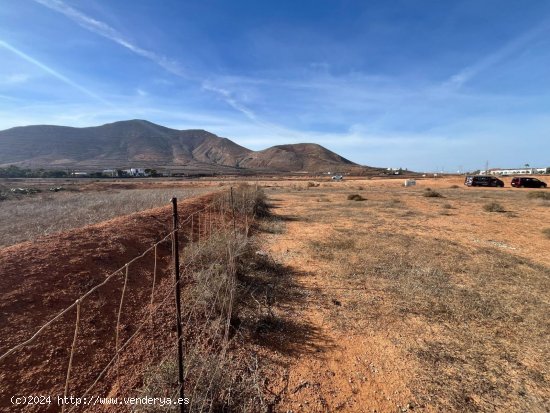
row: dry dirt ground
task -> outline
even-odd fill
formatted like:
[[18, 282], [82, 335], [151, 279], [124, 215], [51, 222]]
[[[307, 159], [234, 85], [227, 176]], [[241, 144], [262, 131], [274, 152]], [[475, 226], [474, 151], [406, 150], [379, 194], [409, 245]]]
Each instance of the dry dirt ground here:
[[[32, 336], [37, 329], [93, 287], [101, 283], [110, 274], [141, 254], [171, 231], [171, 207], [164, 207], [141, 212], [0, 249], [0, 354]], [[150, 252], [141, 259], [128, 267], [128, 279], [123, 307], [118, 308], [124, 284], [124, 270], [81, 303], [78, 339], [74, 356], [69, 394], [81, 396], [112, 358], [115, 350], [117, 314], [120, 310], [120, 342], [124, 342], [133, 335], [148, 313], [155, 262], [154, 253]], [[76, 319], [74, 310], [60, 317], [33, 342], [0, 362], [0, 412], [56, 412], [60, 410], [56, 404], [45, 406], [30, 405], [15, 407], [10, 403], [11, 396], [46, 395], [55, 396], [63, 394], [66, 373]], [[144, 366], [149, 366], [167, 353], [167, 343], [173, 343], [173, 300], [169, 300], [167, 305], [160, 310], [121, 356], [119, 361], [123, 368], [108, 371], [106, 378], [100, 381], [93, 394], [111, 395], [131, 393], [140, 387]], [[158, 245], [156, 286], [152, 304], [157, 305], [166, 297], [172, 298], [170, 262], [170, 240]], [[201, 209], [212, 199], [211, 194], [180, 202], [179, 211], [183, 218]], [[97, 406], [84, 411], [99, 411]], [[108, 406], [107, 411], [120, 411]]]
[[[421, 179], [415, 188], [403, 188], [401, 179], [348, 180], [341, 182], [296, 180], [261, 182], [273, 204], [274, 218], [261, 224], [257, 235], [262, 249], [277, 270], [262, 296], [253, 297], [267, 313], [251, 338], [268, 379], [262, 382], [268, 412], [399, 412], [410, 411], [443, 412], [550, 412], [550, 324], [550, 259], [550, 200], [528, 198], [527, 194], [544, 191], [509, 188], [464, 188], [462, 178]], [[170, 210], [166, 208], [147, 211], [0, 249], [0, 352], [12, 346], [113, 271], [160, 239], [169, 230]], [[71, 312], [37, 342], [0, 366], [0, 411], [14, 411], [5, 396], [28, 391], [61, 394], [75, 320]], [[82, 307], [82, 330], [75, 358], [71, 393], [81, 393], [113, 354], [117, 304], [124, 283], [121, 276], [115, 285], [99, 291]], [[108, 394], [120, 394], [139, 387], [142, 373], [138, 367], [155, 359], [155, 342], [173, 342], [173, 330], [152, 327], [122, 361], [121, 381], [112, 377], [98, 389]], [[127, 296], [130, 307], [121, 321], [123, 339], [131, 336], [133, 323], [147, 307], [153, 260], [148, 254], [140, 266], [132, 268]], [[175, 183], [98, 183], [82, 190], [93, 191], [168, 187], [180, 187]], [[160, 293], [168, 291], [169, 245], [159, 248]], [[182, 206], [182, 215], [201, 209], [208, 197], [187, 200]], [[193, 183], [193, 187], [217, 188], [234, 184], [228, 180], [221, 182]], [[156, 325], [171, 325], [172, 309], [159, 313]], [[483, 206], [495, 201], [504, 212], [487, 212]], [[443, 197], [425, 197], [427, 187], [440, 193]], [[348, 200], [355, 193], [364, 200]]]
[[[273, 343], [279, 368], [268, 385], [278, 401], [276, 410], [283, 412], [403, 412], [408, 411], [451, 412], [550, 412], [550, 301], [550, 238], [542, 231], [550, 225], [550, 201], [529, 199], [525, 189], [465, 188], [461, 178], [419, 180], [416, 187], [404, 188], [401, 180], [376, 180], [333, 182], [271, 184], [270, 193], [277, 217], [267, 229], [270, 255], [293, 275], [295, 302], [274, 308], [277, 321], [263, 339]], [[483, 205], [497, 201], [505, 212], [486, 212]], [[426, 187], [439, 192], [443, 197], [425, 197]], [[347, 200], [353, 193], [366, 199], [361, 201]]]

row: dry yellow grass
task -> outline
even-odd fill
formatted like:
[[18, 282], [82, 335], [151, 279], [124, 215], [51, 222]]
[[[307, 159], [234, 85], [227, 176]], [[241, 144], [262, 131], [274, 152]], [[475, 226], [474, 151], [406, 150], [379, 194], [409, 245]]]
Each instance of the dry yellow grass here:
[[[547, 412], [550, 408], [550, 342], [549, 337], [550, 245], [539, 225], [550, 220], [550, 210], [545, 202], [528, 198], [525, 190], [453, 187], [459, 179], [420, 181], [416, 188], [402, 188], [399, 182], [370, 180], [362, 182], [326, 183], [317, 188], [274, 188], [272, 196], [286, 228], [283, 234], [271, 235], [271, 253], [297, 275], [306, 300], [291, 309], [280, 309], [280, 316], [303, 320], [318, 333], [310, 344], [319, 348], [315, 353], [305, 352], [284, 359], [289, 366], [286, 388], [299, 390], [286, 392], [280, 410], [307, 411], [405, 411], [409, 410], [466, 412], [481, 411]], [[345, 197], [359, 185], [366, 188], [360, 193], [367, 201], [350, 203]], [[485, 212], [482, 206], [490, 202], [501, 203], [507, 212], [499, 214]], [[422, 196], [428, 186], [440, 192], [444, 198]]]

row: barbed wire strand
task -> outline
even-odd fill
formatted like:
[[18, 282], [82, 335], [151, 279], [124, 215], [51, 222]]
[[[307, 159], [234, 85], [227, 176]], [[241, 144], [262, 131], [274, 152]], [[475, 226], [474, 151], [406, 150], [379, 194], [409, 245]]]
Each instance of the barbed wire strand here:
[[[120, 323], [123, 306], [125, 294], [127, 286], [129, 273], [129, 266], [127, 263], [126, 267], [124, 283], [123, 288], [121, 294], [120, 302], [118, 311], [116, 327], [115, 332], [115, 348], [116, 354], [118, 354], [119, 344], [119, 337]], [[117, 357], [116, 366], [116, 371], [117, 369], [116, 375], [117, 379], [116, 381], [118, 384], [119, 376], [119, 366], [118, 359]]]
[[[50, 325], [69, 311], [76, 306], [77, 315], [75, 323], [75, 329], [67, 373], [64, 393], [67, 397], [70, 380], [70, 374], [78, 335], [78, 331], [80, 320], [80, 305], [83, 300], [99, 288], [103, 286], [124, 269], [126, 269], [124, 286], [122, 291], [117, 320], [115, 343], [116, 349], [115, 355], [105, 367], [96, 379], [88, 389], [83, 397], [87, 395], [114, 362], [118, 362], [120, 354], [131, 342], [141, 330], [148, 320], [153, 323], [153, 314], [165, 304], [171, 295], [171, 291], [155, 308], [153, 304], [157, 270], [157, 247], [164, 242], [186, 223], [191, 221], [191, 228], [193, 236], [194, 216], [197, 215], [199, 220], [198, 235], [198, 244], [197, 251], [185, 267], [185, 269], [189, 268], [195, 258], [200, 252], [201, 229], [200, 220], [201, 213], [208, 209], [210, 220], [209, 224], [212, 229], [212, 212], [213, 202], [206, 207], [189, 215], [186, 220], [179, 223], [177, 228], [171, 231], [163, 238], [155, 243], [141, 254], [107, 276], [104, 281], [94, 287], [84, 294], [71, 305], [60, 312], [41, 327], [27, 340], [13, 347], [0, 356], [1, 361], [17, 350], [31, 343]], [[150, 318], [141, 323], [131, 337], [120, 347], [119, 336], [120, 321], [125, 293], [127, 285], [130, 265], [143, 257], [152, 250], [154, 250], [154, 259], [153, 282], [151, 294]], [[225, 199], [222, 195], [220, 205], [220, 214], [223, 218], [223, 208], [225, 205]], [[228, 324], [226, 324], [226, 328], [223, 347], [227, 346]], [[226, 323], [230, 323], [231, 309], [228, 309], [227, 319]], [[191, 308], [190, 317], [193, 315], [195, 308]], [[225, 355], [226, 348], [223, 348], [223, 355]], [[216, 299], [217, 302], [219, 295], [220, 287]], [[232, 296], [229, 306], [232, 307]], [[198, 304], [198, 299], [195, 303], [194, 307]], [[172, 286], [173, 287], [177, 286], [177, 282]], [[191, 243], [193, 243], [193, 237], [191, 237]], [[211, 315], [213, 311], [213, 307], [211, 307]], [[213, 231], [210, 231], [210, 237]], [[65, 405], [62, 409], [64, 412]], [[222, 223], [226, 220], [222, 219]], [[209, 225], [206, 221], [205, 225]]]
[[[85, 392], [82, 397], [84, 399], [95, 386], [104, 375], [107, 371], [110, 366], [115, 362], [122, 351], [128, 346], [141, 330], [148, 321], [147, 319], [140, 323], [136, 330], [124, 343], [117, 351], [104, 368], [99, 374], [96, 379], [92, 384]], [[164, 299], [151, 311], [156, 312], [168, 302], [168, 299], [172, 297], [173, 290], [179, 282], [176, 282], [169, 286], [170, 292], [164, 296]], [[69, 412], [71, 412], [78, 406], [73, 406]]]
[[[154, 251], [154, 256], [153, 277], [150, 302], [150, 309], [153, 307], [154, 303], [154, 296], [156, 280], [157, 270], [157, 259], [158, 257], [157, 246], [155, 246]], [[154, 336], [154, 323], [153, 314], [150, 310], [150, 318], [151, 336], [153, 344], [153, 353], [156, 353], [156, 350]]]
[[[78, 300], [61, 311], [38, 329], [30, 338], [16, 345], [8, 350], [0, 356], [0, 361], [3, 360], [14, 352], [25, 346], [30, 344], [35, 341], [38, 336], [48, 327], [54, 322], [60, 318], [72, 309], [76, 307]], [[86, 298], [98, 289], [108, 283], [109, 281], [123, 270], [129, 265], [142, 258], [153, 249], [155, 245], [159, 245], [170, 237], [174, 231], [171, 231], [169, 234], [146, 250], [141, 254], [107, 276], [104, 281], [97, 285], [81, 296], [80, 295], [79, 300], [83, 300]]]
[[[74, 334], [71, 349], [67, 371], [64, 389], [64, 400], [66, 400], [68, 395], [69, 385], [73, 359], [75, 351], [78, 333], [79, 327], [80, 317], [81, 301], [79, 298], [76, 302], [76, 317]], [[60, 413], [64, 413], [66, 404], [64, 402]]]

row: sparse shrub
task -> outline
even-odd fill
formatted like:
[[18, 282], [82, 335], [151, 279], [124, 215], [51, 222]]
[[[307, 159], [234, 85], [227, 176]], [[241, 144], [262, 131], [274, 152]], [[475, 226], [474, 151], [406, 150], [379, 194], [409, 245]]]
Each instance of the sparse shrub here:
[[367, 199], [358, 194], [351, 194], [347, 196], [348, 201], [349, 200], [358, 201], [363, 201]]
[[448, 203], [446, 203], [441, 206], [444, 209], [453, 209], [452, 205]]
[[545, 236], [546, 238], [550, 239], [550, 228], [546, 228], [542, 230], [542, 232]]
[[455, 185], [451, 185], [450, 188], [453, 189], [458, 189], [459, 187], [459, 185], [453, 184]]
[[319, 187], [320, 185], [319, 183], [313, 182], [312, 183], [311, 181], [307, 183], [307, 187], [309, 188], [314, 187]]
[[498, 213], [504, 212], [506, 211], [504, 207], [500, 204], [497, 202], [492, 202], [485, 204], [483, 207], [484, 211], [489, 212], [500, 212]]
[[[242, 341], [243, 334], [251, 334], [266, 316], [272, 315], [271, 308], [275, 299], [271, 294], [274, 287], [269, 259], [257, 253], [257, 248], [245, 234], [233, 232], [231, 228], [223, 228], [202, 241], [188, 244], [183, 252], [182, 259], [184, 277], [188, 278], [188, 284], [183, 293], [183, 316], [186, 321], [186, 379], [191, 404], [188, 411], [205, 412], [242, 412], [261, 411], [262, 395], [260, 388], [254, 385], [264, 380], [257, 360], [253, 354], [235, 357], [230, 351], [233, 345], [237, 347], [244, 345]], [[165, 387], [173, 390], [173, 383], [164, 379], [164, 386], [160, 383], [160, 395], [167, 391]], [[159, 386], [149, 379], [145, 384], [149, 395]], [[238, 188], [234, 196], [238, 199], [239, 190], [247, 190], [251, 188]], [[262, 292], [266, 293], [265, 300], [261, 300]], [[257, 196], [256, 200], [264, 201], [262, 196]]]
[[253, 212], [254, 216], [258, 218], [265, 218], [271, 216], [270, 207], [267, 202], [267, 197], [264, 191], [260, 189], [256, 193], [255, 200], [254, 198]]
[[[152, 367], [146, 370], [143, 379], [143, 387], [138, 390], [138, 397], [171, 397], [175, 394], [177, 394], [178, 385], [177, 380], [178, 369], [177, 364], [173, 361], [163, 360], [158, 366]], [[145, 413], [168, 412], [166, 411], [176, 412], [175, 408], [167, 410], [165, 406], [155, 405], [151, 406], [149, 405], [145, 406], [137, 405], [135, 411], [139, 413]]]
[[358, 185], [357, 190], [364, 190], [364, 187], [363, 186], [359, 186]]
[[428, 188], [423, 194], [424, 197], [442, 197], [444, 196], [440, 193], [436, 191], [434, 191]]
[[550, 200], [550, 192], [529, 192], [526, 196], [530, 199], [535, 199]]

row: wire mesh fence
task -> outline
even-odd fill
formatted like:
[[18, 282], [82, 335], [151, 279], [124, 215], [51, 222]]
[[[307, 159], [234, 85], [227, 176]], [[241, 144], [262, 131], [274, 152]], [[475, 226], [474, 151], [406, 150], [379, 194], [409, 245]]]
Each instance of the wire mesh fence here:
[[[110, 411], [214, 411], [231, 399], [232, 386], [225, 387], [227, 354], [235, 323], [233, 312], [236, 302], [236, 260], [244, 251], [251, 227], [257, 217], [265, 213], [261, 189], [250, 186], [241, 186], [215, 195], [201, 208], [174, 220], [173, 228], [140, 254], [106, 276], [103, 281], [93, 286], [35, 330], [32, 335], [7, 349], [2, 349], [0, 356], [0, 389], [4, 388], [3, 397], [9, 396], [5, 389], [16, 389], [25, 381], [23, 388], [32, 389], [27, 381], [40, 374], [40, 380], [51, 381], [50, 394], [35, 395], [44, 399], [29, 400], [31, 394], [19, 395], [19, 400], [4, 400], [0, 406], [1, 411], [102, 411], [107, 404]], [[63, 366], [57, 365], [55, 377], [40, 368], [51, 361], [51, 348], [65, 356]], [[45, 358], [43, 363], [34, 364], [33, 371], [26, 370], [30, 359]], [[175, 301], [176, 291], [181, 287], [183, 291], [181, 300]], [[181, 304], [181, 325], [174, 313]], [[183, 381], [178, 379], [177, 365], [182, 366]], [[147, 399], [158, 399], [158, 403], [140, 403]], [[184, 394], [188, 404], [177, 399]], [[178, 356], [178, 346], [183, 350], [182, 357]], [[32, 312], [26, 319], [32, 321]]]

